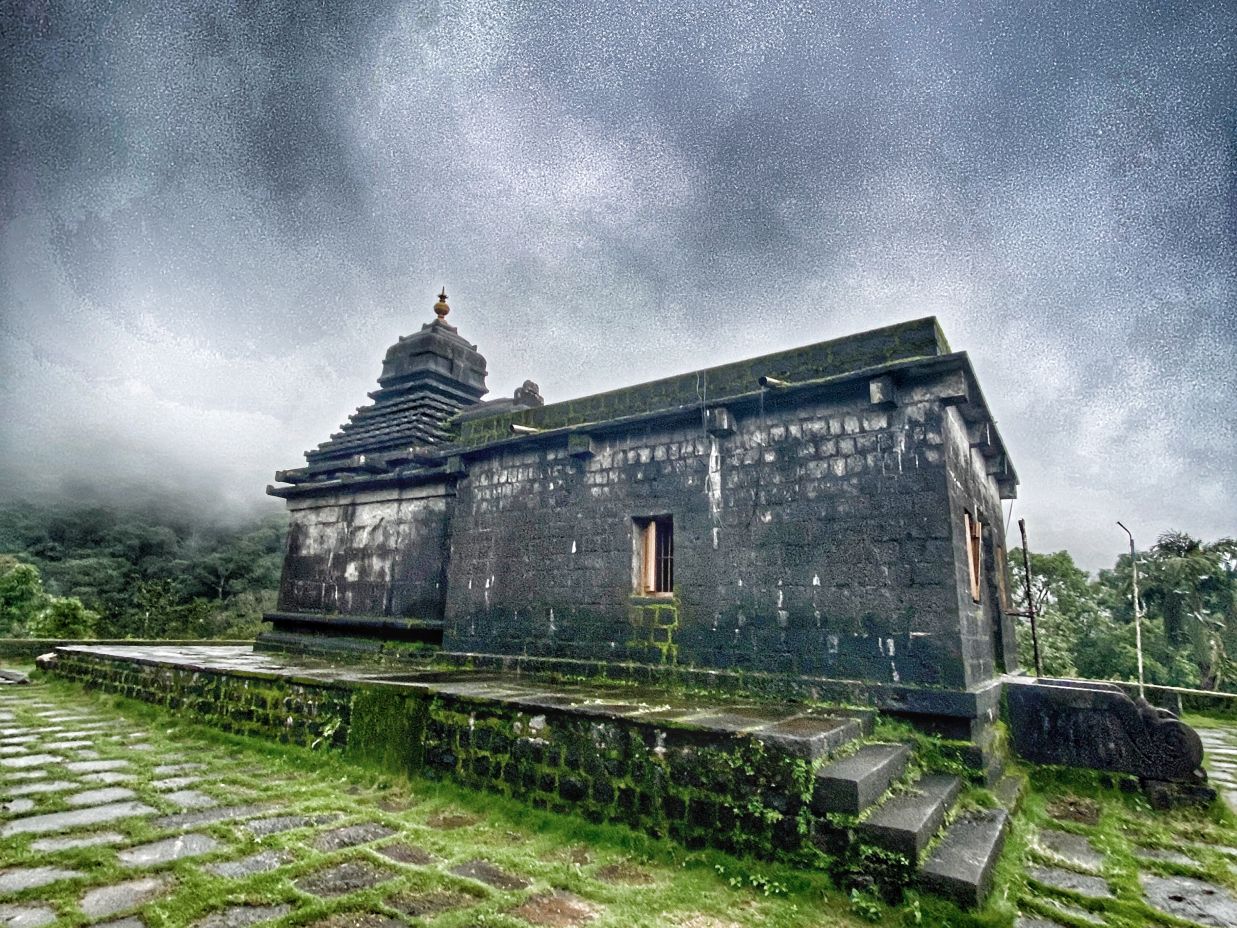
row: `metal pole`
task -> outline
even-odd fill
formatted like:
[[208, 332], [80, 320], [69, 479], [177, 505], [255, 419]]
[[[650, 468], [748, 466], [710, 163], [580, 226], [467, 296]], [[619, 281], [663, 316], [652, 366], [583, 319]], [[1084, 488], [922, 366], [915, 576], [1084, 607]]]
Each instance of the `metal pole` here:
[[1024, 567], [1024, 584], [1027, 607], [1027, 615], [1030, 621], [1033, 648], [1034, 666], [1037, 679], [1042, 677], [1042, 669], [1034, 605], [1031, 588], [1031, 576], [1029, 564], [1029, 554], [1026, 529], [1024, 519], [1020, 519], [1018, 524], [1021, 536]]
[[1121, 521], [1116, 522], [1126, 533], [1129, 538], [1132, 574], [1132, 588], [1135, 626], [1136, 630], [1136, 647], [1139, 693], [1141, 698], [1145, 698], [1144, 672], [1143, 655], [1141, 637], [1141, 613], [1138, 583], [1138, 575], [1135, 543], [1131, 532]]

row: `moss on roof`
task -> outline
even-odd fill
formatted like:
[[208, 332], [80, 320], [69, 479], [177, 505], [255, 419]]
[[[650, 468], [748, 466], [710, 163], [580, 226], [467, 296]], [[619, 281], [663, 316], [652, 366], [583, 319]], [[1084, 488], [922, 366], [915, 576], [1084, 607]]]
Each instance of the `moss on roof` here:
[[474, 446], [509, 437], [511, 423], [544, 430], [597, 422], [700, 404], [705, 397], [710, 404], [754, 391], [762, 375], [794, 383], [830, 377], [898, 361], [948, 354], [949, 347], [935, 317], [927, 317], [836, 339], [558, 403], [457, 422], [459, 445]]

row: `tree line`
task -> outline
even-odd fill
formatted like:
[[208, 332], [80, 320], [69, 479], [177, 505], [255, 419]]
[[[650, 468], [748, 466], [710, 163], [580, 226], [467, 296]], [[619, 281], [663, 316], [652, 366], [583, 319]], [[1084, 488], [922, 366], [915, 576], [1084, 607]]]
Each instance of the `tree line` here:
[[286, 532], [286, 518], [282, 513], [252, 518], [236, 524], [221, 524], [173, 503], [159, 501], [126, 506], [55, 504], [28, 502], [0, 503], [0, 636], [71, 638], [252, 638], [261, 628], [261, 614], [274, 608]]
[[[275, 607], [286, 529], [286, 516], [274, 514], [224, 526], [167, 501], [130, 506], [0, 503], [0, 636], [72, 638], [251, 638], [261, 629], [261, 615]], [[1208, 543], [1181, 532], [1166, 532], [1149, 551], [1138, 552], [1145, 678], [1148, 683], [1237, 691], [1237, 540], [1227, 538]], [[1067, 551], [1031, 555], [1031, 596], [1035, 604], [1043, 673], [1049, 676], [1131, 680], [1137, 679], [1131, 561], [1128, 553], [1094, 577], [1077, 566]], [[1009, 558], [1014, 609], [1026, 612], [1021, 557]], [[1018, 644], [1023, 668], [1033, 669], [1031, 634], [1022, 618]]]
[[[1176, 530], [1161, 534], [1149, 551], [1137, 552], [1138, 579], [1145, 683], [1237, 692], [1237, 540], [1226, 538], [1209, 543]], [[1138, 678], [1131, 555], [1121, 554], [1112, 569], [1101, 570], [1095, 578], [1077, 566], [1067, 551], [1030, 555], [1031, 595], [1037, 617], [1042, 668], [1045, 676], [1134, 681]], [[1025, 582], [1020, 557], [1010, 558], [1016, 610], [1026, 612]], [[1019, 647], [1022, 667], [1033, 670], [1032, 640], [1027, 620], [1020, 618]]]

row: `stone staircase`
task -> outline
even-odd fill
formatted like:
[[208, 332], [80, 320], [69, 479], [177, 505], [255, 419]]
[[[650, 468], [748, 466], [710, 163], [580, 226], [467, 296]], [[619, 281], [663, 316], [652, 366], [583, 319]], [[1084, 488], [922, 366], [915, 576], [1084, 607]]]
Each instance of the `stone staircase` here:
[[867, 743], [851, 754], [823, 764], [816, 772], [812, 808], [818, 823], [818, 842], [837, 852], [841, 847], [852, 859], [861, 856], [862, 847], [875, 848], [905, 857], [914, 873], [914, 880], [923, 890], [946, 897], [967, 908], [981, 905], [991, 888], [993, 871], [1005, 841], [1011, 811], [1020, 794], [1021, 779], [1003, 775], [1002, 766], [985, 756], [975, 778], [992, 787], [1003, 807], [954, 812], [965, 784], [960, 776], [928, 772], [909, 782], [906, 775], [913, 754], [909, 745], [893, 743]]

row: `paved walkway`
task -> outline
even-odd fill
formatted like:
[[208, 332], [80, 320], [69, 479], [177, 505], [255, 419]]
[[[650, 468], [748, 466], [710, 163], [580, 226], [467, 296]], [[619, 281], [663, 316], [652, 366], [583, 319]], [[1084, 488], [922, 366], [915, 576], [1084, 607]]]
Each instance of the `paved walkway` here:
[[[511, 926], [736, 928], [749, 925], [858, 926], [841, 894], [802, 889], [795, 898], [772, 899], [754, 864], [733, 873], [632, 856], [615, 842], [584, 841], [572, 819], [558, 819], [557, 831], [540, 833], [511, 815], [487, 813], [487, 798], [448, 789], [392, 787], [335, 759], [236, 739], [194, 737], [168, 729], [167, 713], [118, 713], [105, 697], [35, 686], [0, 686], [0, 926], [84, 925], [129, 928], [229, 928], [249, 925], [354, 928]], [[1068, 775], [1055, 782], [1048, 770], [1015, 822], [1014, 853], [1022, 852], [1027, 871], [1000, 889], [1020, 911], [1019, 928], [1125, 928], [1145, 924], [1237, 926], [1237, 829], [1211, 809], [1155, 814], [1134, 798], [1115, 792], [1075, 796]], [[1237, 795], [1237, 729], [1204, 729], [1210, 772], [1231, 803]], [[886, 923], [903, 924], [902, 913], [891, 911]]]
[[[218, 928], [271, 923], [343, 928], [377, 928], [430, 924], [448, 926], [515, 925], [554, 926], [660, 924], [700, 928], [739, 928], [738, 924], [711, 912], [706, 892], [684, 907], [679, 893], [666, 891], [679, 875], [673, 867], [628, 856], [620, 850], [585, 847], [569, 833], [539, 834], [508, 816], [476, 813], [486, 803], [452, 804], [453, 790], [427, 786], [416, 796], [325, 756], [316, 770], [313, 757], [301, 749], [262, 749], [255, 742], [203, 740], [167, 731], [164, 714], [138, 721], [108, 707], [107, 697], [71, 694], [36, 686], [0, 687], [0, 927], [33, 928], [54, 923], [129, 928], [177, 925]], [[697, 868], [739, 907], [752, 905], [752, 892], [735, 891], [708, 868]], [[652, 921], [627, 918], [635, 910], [655, 913]]]
[[1230, 727], [1218, 728], [1199, 728], [1198, 731], [1204, 746], [1205, 755], [1204, 764], [1207, 770], [1211, 784], [1223, 797], [1231, 809], [1237, 812], [1237, 722]]

